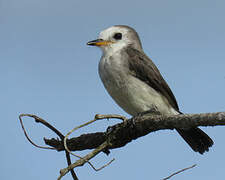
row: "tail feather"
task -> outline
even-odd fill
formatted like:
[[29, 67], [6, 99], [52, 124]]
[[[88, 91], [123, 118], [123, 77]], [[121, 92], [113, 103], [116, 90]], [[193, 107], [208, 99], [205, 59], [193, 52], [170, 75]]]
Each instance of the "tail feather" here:
[[182, 137], [189, 145], [195, 152], [200, 152], [198, 153], [202, 154], [207, 151], [209, 151], [209, 146], [210, 148], [213, 144], [214, 143], [212, 139], [204, 132], [200, 129], [196, 127], [197, 128], [193, 128], [186, 130], [180, 129], [176, 129], [177, 131]]

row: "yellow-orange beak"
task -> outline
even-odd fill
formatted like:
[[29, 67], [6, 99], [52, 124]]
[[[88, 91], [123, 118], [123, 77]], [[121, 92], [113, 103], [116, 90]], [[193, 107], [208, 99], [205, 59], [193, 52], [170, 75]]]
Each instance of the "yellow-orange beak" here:
[[86, 44], [88, 45], [93, 46], [106, 46], [113, 43], [112, 41], [105, 41], [102, 39], [95, 39], [97, 40], [90, 41]]

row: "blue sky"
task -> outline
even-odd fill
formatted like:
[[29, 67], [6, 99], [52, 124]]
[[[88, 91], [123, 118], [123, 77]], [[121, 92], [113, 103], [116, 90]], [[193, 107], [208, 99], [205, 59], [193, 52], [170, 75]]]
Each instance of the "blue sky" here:
[[[1, 117], [1, 172], [0, 179], [56, 179], [60, 169], [66, 166], [64, 154], [35, 148], [26, 141], [18, 121], [18, 114], [23, 113], [33, 113], [45, 119], [65, 133], [74, 127], [92, 119], [96, 113], [106, 114], [113, 113], [129, 116], [115, 104], [104, 88], [98, 76], [98, 64], [101, 54], [99, 49], [86, 46], [86, 42], [97, 38], [99, 31], [116, 24], [128, 25], [136, 29], [140, 36], [146, 54], [151, 57], [172, 89], [177, 99], [181, 111], [185, 113], [215, 112], [224, 111], [225, 99], [224, 91], [225, 87], [225, 27], [224, 23], [225, 11], [225, 1], [219, 0], [201, 0], [197, 1], [161, 0], [141, 0], [133, 2], [127, 0], [121, 1], [117, 0], [111, 1], [98, 0], [94, 1], [80, 0], [70, 0], [64, 1], [54, 0], [0, 0], [0, 71], [1, 93], [0, 97]], [[78, 177], [82, 179], [161, 179], [175, 171], [197, 163], [196, 168], [180, 174], [173, 178], [185, 180], [194, 179], [202, 179], [207, 180], [224, 178], [224, 127], [203, 128], [214, 140], [215, 144], [205, 156], [193, 152], [178, 135], [175, 131], [161, 131], [147, 135], [132, 142], [123, 148], [112, 150], [108, 157], [102, 153], [92, 160], [93, 164], [99, 167], [113, 158], [117, 159], [111, 165], [99, 172], [95, 172], [87, 165], [76, 170]], [[26, 119], [25, 124], [32, 138], [38, 143], [42, 143], [42, 137], [57, 137], [44, 128]], [[118, 122], [114, 120], [98, 122], [77, 132], [73, 137], [83, 133], [103, 131], [109, 126]], [[77, 152], [83, 155], [89, 151]], [[71, 179], [69, 174], [64, 179]]]

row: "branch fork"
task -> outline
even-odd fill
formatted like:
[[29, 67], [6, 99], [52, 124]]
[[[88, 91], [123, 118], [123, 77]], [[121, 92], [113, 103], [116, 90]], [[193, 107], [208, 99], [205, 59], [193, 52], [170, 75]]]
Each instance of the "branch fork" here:
[[[152, 114], [144, 113], [134, 117], [127, 119], [123, 116], [113, 114], [109, 115], [101, 115], [97, 114], [94, 119], [82, 125], [76, 127], [67, 133], [65, 137], [57, 129], [41, 118], [31, 114], [21, 114], [19, 117], [22, 128], [26, 137], [30, 143], [39, 148], [52, 149], [59, 151], [65, 151], [68, 163], [68, 167], [60, 170], [59, 180], [66, 174], [70, 171], [72, 175], [73, 179], [78, 180], [77, 176], [73, 170], [76, 167], [82, 166], [87, 162], [93, 169], [97, 171], [109, 165], [114, 159], [97, 170], [90, 162], [91, 159], [101, 152], [108, 154], [110, 149], [122, 147], [133, 140], [150, 133], [155, 131], [167, 129], [174, 130], [172, 129], [179, 128], [183, 129], [201, 126], [210, 126], [225, 125], [225, 112], [218, 112], [216, 113], [192, 114], [184, 114], [169, 116], [160, 115], [156, 113]], [[60, 138], [60, 140], [56, 139], [48, 139], [44, 138], [45, 143], [52, 147], [45, 147], [37, 145], [30, 139], [25, 130], [22, 120], [24, 116], [32, 117], [35, 121], [44, 125], [56, 133]], [[98, 120], [107, 119], [112, 119], [119, 119], [123, 120], [123, 123], [119, 123], [115, 125], [107, 128], [106, 132], [100, 132], [94, 133], [84, 134], [78, 137], [68, 139], [69, 135], [78, 129], [88, 125]], [[82, 157], [71, 152], [72, 151], [78, 151], [86, 149], [94, 149], [93, 151]], [[167, 177], [167, 180], [174, 175], [194, 167], [194, 165], [183, 169]], [[71, 154], [79, 158], [75, 163], [71, 164], [70, 155]]]

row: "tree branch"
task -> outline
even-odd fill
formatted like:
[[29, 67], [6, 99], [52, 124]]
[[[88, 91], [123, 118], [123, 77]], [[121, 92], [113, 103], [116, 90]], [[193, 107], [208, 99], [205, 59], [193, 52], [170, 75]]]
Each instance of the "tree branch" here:
[[[107, 150], [106, 148], [105, 151], [107, 154], [108, 149], [112, 149], [122, 147], [133, 140], [150, 133], [159, 130], [168, 129], [172, 130], [176, 128], [183, 128], [185, 129], [200, 126], [210, 126], [225, 125], [225, 112], [219, 112], [215, 113], [191, 114], [183, 114], [170, 116], [156, 115], [139, 115], [125, 121], [125, 123], [120, 123], [110, 127], [104, 132], [98, 132], [94, 133], [84, 134], [78, 137], [72, 138], [67, 140], [67, 146], [71, 151], [75, 151], [88, 149], [92, 149], [96, 148], [106, 141], [108, 142]], [[59, 151], [64, 150], [63, 141], [55, 139], [45, 139], [44, 140], [46, 144], [55, 148]]]

